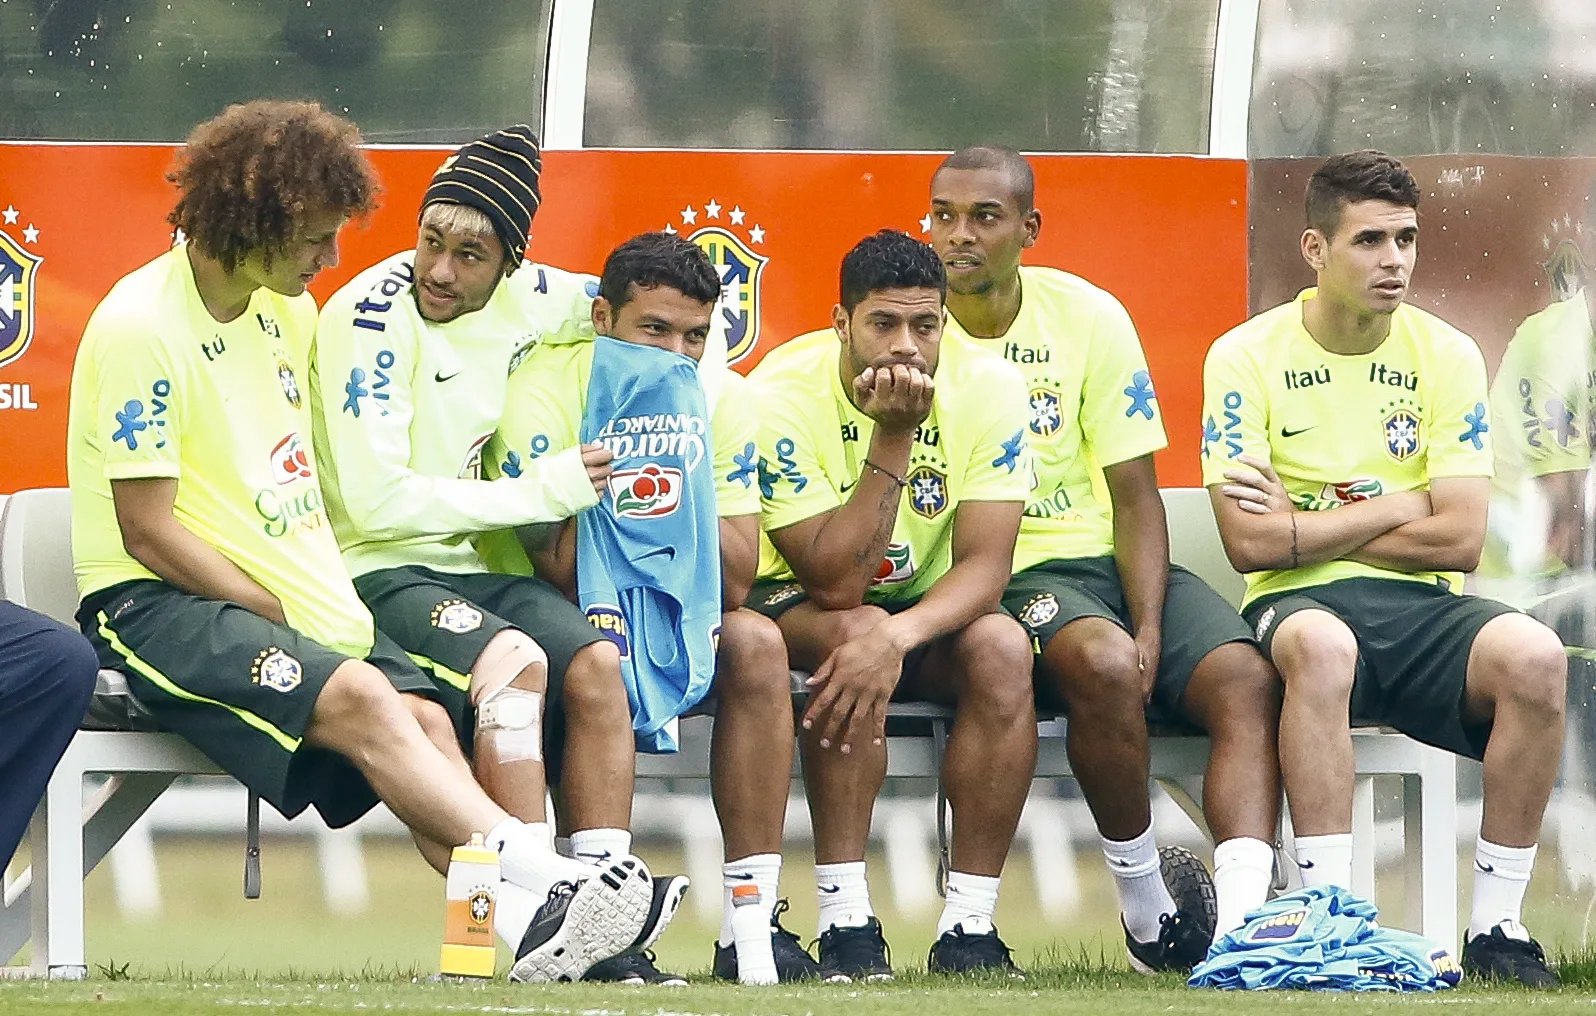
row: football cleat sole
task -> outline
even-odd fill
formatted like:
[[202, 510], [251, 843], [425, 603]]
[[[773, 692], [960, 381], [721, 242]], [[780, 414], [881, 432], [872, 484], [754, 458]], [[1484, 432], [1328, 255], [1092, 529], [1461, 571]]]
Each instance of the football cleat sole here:
[[582, 882], [572, 897], [561, 925], [549, 938], [515, 960], [509, 975], [511, 981], [536, 983], [579, 980], [593, 964], [627, 950], [642, 931], [652, 905], [654, 890], [650, 873], [640, 860], [631, 857], [605, 866]]

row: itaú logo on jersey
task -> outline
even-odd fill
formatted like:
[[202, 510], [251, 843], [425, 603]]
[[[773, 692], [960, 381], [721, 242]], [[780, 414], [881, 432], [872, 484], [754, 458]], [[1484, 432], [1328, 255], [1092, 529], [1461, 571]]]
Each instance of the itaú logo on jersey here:
[[871, 579], [871, 585], [895, 584], [907, 581], [913, 577], [915, 568], [912, 551], [909, 544], [895, 541], [889, 544], [882, 562], [875, 577]]
[[677, 468], [650, 463], [638, 469], [617, 470], [609, 479], [609, 486], [614, 502], [615, 514], [620, 517], [644, 519], [660, 518], [671, 514], [679, 507], [683, 480], [682, 472]]
[[291, 432], [277, 443], [272, 450], [270, 455], [273, 478], [278, 485], [286, 485], [300, 479], [312, 478], [314, 474], [309, 454], [297, 432]]

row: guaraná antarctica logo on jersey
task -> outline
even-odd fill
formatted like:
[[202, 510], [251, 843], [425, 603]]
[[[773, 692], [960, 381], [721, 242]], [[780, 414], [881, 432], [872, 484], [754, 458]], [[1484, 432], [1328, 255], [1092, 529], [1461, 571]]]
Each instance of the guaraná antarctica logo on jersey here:
[[484, 448], [494, 435], [490, 432], [475, 439], [468, 450], [463, 463], [457, 475], [459, 479], [482, 480], [482, 460]]
[[1355, 480], [1323, 484], [1317, 494], [1303, 493], [1291, 495], [1291, 500], [1301, 510], [1316, 511], [1333, 509], [1348, 504], [1369, 500], [1383, 493], [1383, 485], [1379, 479], [1361, 478]]
[[661, 518], [674, 513], [680, 503], [683, 480], [682, 471], [673, 467], [649, 463], [640, 468], [615, 471], [609, 479], [610, 490], [614, 499], [614, 511], [618, 517], [642, 519]]
[[1552, 299], [1557, 302], [1569, 299], [1584, 286], [1588, 269], [1579, 248], [1583, 238], [1583, 215], [1565, 214], [1560, 218], [1554, 218], [1541, 239], [1545, 261], [1541, 263], [1552, 292]]
[[302, 666], [297, 660], [276, 646], [269, 646], [256, 656], [251, 666], [251, 682], [284, 694], [291, 692], [301, 684], [303, 675]]
[[278, 485], [287, 485], [299, 479], [308, 479], [314, 476], [308, 450], [297, 432], [291, 432], [275, 445], [270, 453], [272, 474], [274, 479]]
[[[9, 203], [0, 213], [0, 369], [16, 361], [29, 349], [35, 335], [38, 276], [43, 257], [28, 248], [37, 246], [41, 232], [32, 221], [23, 226], [22, 212]], [[0, 383], [0, 410], [37, 410], [28, 382]]]
[[894, 541], [889, 544], [877, 573], [871, 580], [871, 585], [895, 584], [908, 581], [915, 574], [915, 564], [911, 547], [908, 543]]
[[672, 221], [663, 228], [666, 233], [677, 234], [693, 229], [687, 238], [703, 249], [720, 278], [721, 293], [713, 312], [709, 340], [726, 343], [728, 364], [743, 360], [754, 349], [760, 334], [762, 273], [769, 260], [754, 249], [765, 244], [766, 232], [739, 204], [728, 209], [712, 197], [700, 207], [690, 203], [679, 212], [680, 225]]
[[593, 604], [586, 609], [585, 614], [589, 622], [600, 632], [616, 644], [622, 659], [630, 658], [630, 647], [628, 631], [624, 616], [617, 606], [605, 604]]
[[464, 599], [452, 598], [441, 601], [432, 609], [430, 617], [432, 625], [442, 631], [460, 635], [476, 631], [482, 625], [483, 615], [481, 611]]

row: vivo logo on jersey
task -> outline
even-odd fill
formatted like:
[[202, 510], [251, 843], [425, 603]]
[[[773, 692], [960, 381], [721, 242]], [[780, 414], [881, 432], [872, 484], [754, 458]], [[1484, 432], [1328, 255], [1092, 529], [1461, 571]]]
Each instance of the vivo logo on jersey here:
[[681, 470], [650, 463], [639, 469], [618, 470], [609, 477], [609, 486], [614, 502], [615, 514], [620, 517], [644, 519], [660, 518], [672, 514], [680, 504], [683, 476]]
[[597, 442], [609, 449], [616, 459], [639, 457], [680, 457], [689, 473], [705, 458], [705, 435], [708, 428], [701, 417], [681, 413], [616, 418], [607, 423], [597, 438]]
[[300, 479], [309, 479], [314, 475], [309, 456], [297, 432], [291, 432], [277, 443], [272, 450], [270, 455], [273, 478], [278, 485], [286, 485]]

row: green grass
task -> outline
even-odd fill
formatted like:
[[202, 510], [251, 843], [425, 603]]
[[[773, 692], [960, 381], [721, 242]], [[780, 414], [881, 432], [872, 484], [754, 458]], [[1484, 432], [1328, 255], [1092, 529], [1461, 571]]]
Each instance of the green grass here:
[[[880, 858], [872, 859], [874, 892], [902, 977], [894, 986], [751, 989], [701, 982], [681, 990], [574, 986], [465, 985], [433, 982], [443, 915], [442, 884], [407, 843], [375, 838], [365, 844], [372, 905], [364, 915], [330, 915], [323, 902], [313, 847], [308, 840], [268, 840], [264, 849], [264, 895], [258, 902], [241, 898], [241, 844], [233, 839], [162, 839], [156, 842], [165, 910], [153, 920], [127, 920], [117, 912], [108, 865], [87, 880], [89, 981], [79, 984], [0, 981], [0, 1014], [99, 1011], [131, 1014], [246, 1013], [252, 1010], [547, 1013], [562, 1016], [739, 1016], [743, 1014], [913, 1016], [1020, 1012], [1131, 1016], [1159, 1013], [1374, 1013], [1397, 1007], [1467, 1006], [1467, 1012], [1596, 1013], [1596, 953], [1583, 951], [1580, 940], [1588, 896], [1559, 892], [1555, 858], [1543, 853], [1527, 907], [1527, 922], [1553, 951], [1572, 954], [1562, 967], [1570, 985], [1560, 992], [1539, 994], [1473, 986], [1431, 997], [1271, 993], [1255, 996], [1188, 991], [1176, 979], [1144, 980], [1124, 967], [1111, 882], [1089, 853], [1081, 858], [1082, 906], [1066, 923], [1051, 924], [1037, 910], [1028, 858], [1020, 853], [1008, 869], [997, 921], [1030, 976], [1025, 983], [951, 981], [922, 974], [936, 912], [896, 913]], [[662, 966], [706, 977], [719, 918], [702, 919], [691, 899], [658, 946]], [[783, 890], [794, 902], [787, 924], [807, 940], [814, 932], [814, 894], [809, 860], [794, 849], [783, 872]], [[658, 870], [680, 870], [680, 858], [645, 845], [643, 852]], [[1382, 883], [1384, 899], [1401, 899], [1396, 885]]]

